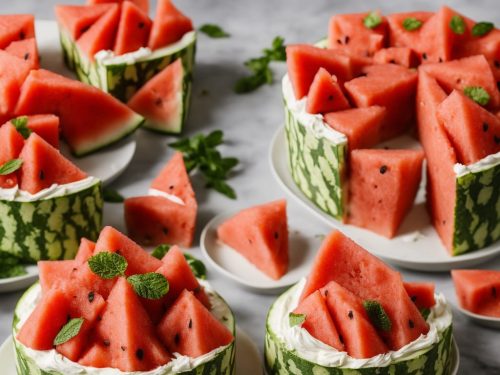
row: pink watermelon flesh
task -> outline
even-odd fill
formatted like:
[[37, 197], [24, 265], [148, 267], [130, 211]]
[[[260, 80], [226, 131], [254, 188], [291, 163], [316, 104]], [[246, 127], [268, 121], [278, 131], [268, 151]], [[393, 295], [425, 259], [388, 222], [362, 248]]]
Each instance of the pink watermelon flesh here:
[[415, 304], [419, 309], [427, 309], [431, 308], [436, 304], [435, 297], [435, 284], [426, 282], [404, 282], [404, 286], [410, 298]]
[[191, 19], [186, 16], [182, 13], [172, 4], [171, 0], [158, 0], [155, 18], [154, 19], [148, 44], [147, 46], [153, 50], [161, 48], [176, 42], [182, 38], [184, 34], [193, 30], [193, 25]]
[[185, 289], [162, 319], [157, 328], [159, 337], [168, 350], [173, 353], [179, 353], [194, 358], [201, 356], [217, 348], [228, 345], [234, 340], [233, 336], [229, 330], [210, 313], [210, 311], [190, 292]]
[[329, 23], [328, 46], [331, 49], [346, 51], [351, 54], [366, 57], [370, 57], [384, 46], [387, 32], [387, 22], [385, 17], [381, 17], [382, 21], [378, 26], [372, 29], [364, 26], [363, 20], [370, 14], [369, 13], [345, 14], [336, 15], [331, 18]]
[[183, 112], [182, 91], [184, 76], [184, 71], [181, 59], [177, 59], [154, 76], [131, 97], [127, 104], [131, 109], [140, 114], [148, 121], [148, 128], [165, 132], [176, 132], [180, 130], [179, 128]]
[[339, 331], [347, 352], [351, 357], [358, 358], [369, 358], [389, 351], [384, 342], [371, 323], [362, 303], [362, 299], [351, 292], [334, 281], [330, 281], [326, 286], [321, 289], [321, 293], [324, 297], [329, 311]]
[[386, 140], [404, 133], [412, 124], [414, 119], [415, 97], [415, 90], [417, 83], [417, 73], [399, 65], [392, 64], [372, 65], [364, 69], [366, 76], [353, 79], [344, 85], [351, 98], [357, 107], [367, 107], [375, 105], [386, 107], [386, 116], [380, 130], [381, 140]]
[[361, 148], [368, 148], [373, 146], [379, 142], [380, 138], [380, 130], [386, 114], [386, 107], [373, 106], [362, 108], [355, 108], [337, 112], [328, 113], [324, 115], [324, 119], [328, 126], [346, 135], [348, 139], [348, 144], [349, 150]]
[[28, 129], [35, 133], [43, 139], [48, 143], [55, 148], [59, 148], [59, 117], [52, 115], [33, 115], [31, 116], [27, 116], [27, 125]]
[[437, 110], [437, 115], [438, 119], [445, 129], [454, 148], [459, 162], [463, 164], [468, 165], [476, 162], [491, 154], [494, 154], [500, 151], [500, 119], [492, 113], [488, 111], [475, 102], [458, 91], [453, 91], [439, 106]]
[[452, 270], [451, 273], [455, 287], [456, 294], [461, 307], [474, 313], [482, 315], [500, 318], [500, 271], [496, 270]]
[[82, 238], [80, 244], [80, 245], [74, 260], [76, 264], [81, 265], [88, 261], [88, 259], [92, 256], [96, 246], [95, 242], [89, 240], [85, 238]]
[[[429, 329], [420, 313], [407, 294], [400, 274], [390, 268], [377, 258], [338, 231], [333, 231], [324, 241], [317, 255], [303, 291], [301, 301], [315, 291], [323, 287], [330, 281], [334, 281], [364, 300], [377, 300], [385, 310], [392, 324], [391, 331], [380, 333], [391, 350], [396, 350], [413, 341], [422, 334], [426, 334]], [[339, 321], [334, 320], [338, 326]]]
[[379, 64], [389, 64], [389, 63], [401, 65], [408, 68], [416, 66], [418, 62], [412, 49], [407, 47], [392, 47], [388, 48], [384, 48], [376, 52], [374, 56], [374, 63]]
[[47, 293], [51, 289], [54, 287], [59, 287], [66, 283], [67, 279], [71, 276], [76, 269], [77, 265], [74, 260], [61, 260], [59, 261], [39, 261], [38, 264], [39, 277], [39, 281], [42, 291], [42, 295]]
[[350, 160], [349, 205], [348, 223], [367, 229], [389, 238], [394, 238], [404, 218], [412, 208], [421, 180], [424, 153], [420, 150], [406, 150], [364, 149], [352, 151]]
[[[11, 160], [18, 158], [24, 144], [24, 139], [9, 121], [0, 127], [0, 165], [3, 165]], [[18, 184], [18, 180], [17, 173], [15, 172], [7, 175], [0, 175], [0, 188], [12, 188]]]
[[83, 33], [77, 41], [77, 45], [82, 52], [85, 53], [90, 61], [94, 61], [94, 57], [96, 53], [102, 50], [112, 50], [113, 48], [120, 18], [120, 6], [113, 4], [95, 23], [93, 23], [87, 31]]
[[34, 16], [30, 14], [17, 14], [15, 15], [0, 15], [0, 49], [4, 49], [10, 44], [14, 41], [27, 39], [28, 38], [35, 38], [34, 20]]
[[87, 177], [87, 175], [66, 158], [57, 150], [35, 133], [32, 133], [26, 141], [19, 157], [24, 161], [20, 170], [20, 189], [34, 194], [44, 189], [49, 187], [53, 184], [57, 184], [61, 185], [79, 181]]
[[307, 97], [306, 111], [313, 114], [331, 112], [343, 110], [349, 108], [350, 106], [339, 85], [335, 76], [331, 76], [326, 69], [320, 68], [316, 74], [309, 90]]
[[87, 0], [87, 4], [90, 5], [100, 4], [107, 3], [117, 3], [121, 4], [121, 3], [130, 1], [140, 9], [146, 14], [150, 13], [149, 12], [149, 0]]
[[455, 153], [445, 131], [438, 121], [436, 115], [436, 111], [439, 104], [446, 99], [446, 95], [435, 79], [419, 69], [419, 80], [417, 92], [417, 121], [420, 141], [424, 149], [427, 163], [427, 203], [433, 224], [446, 248], [451, 252], [453, 248], [454, 216], [456, 193], [456, 178], [453, 168], [457, 161]]
[[333, 321], [325, 301], [319, 290], [313, 293], [303, 300], [293, 312], [297, 314], [305, 314], [305, 320], [302, 324], [302, 328], [306, 329], [312, 336], [326, 344], [340, 351], [345, 351], [344, 343], [342, 342], [335, 324]]
[[289, 260], [288, 247], [288, 231], [285, 200], [279, 200], [273, 202], [245, 209], [227, 220], [217, 228], [217, 232], [218, 238], [243, 256], [260, 270], [273, 279], [278, 280], [287, 272]]
[[28, 75], [30, 70], [29, 64], [24, 60], [10, 54], [10, 53], [0, 50], [0, 70], [2, 73], [0, 76], [0, 119], [4, 119], [6, 117], [11, 117], [14, 110], [20, 94], [20, 90], [21, 86]]
[[62, 29], [66, 31], [73, 40], [78, 40], [83, 34], [89, 30], [91, 26], [113, 7], [111, 4], [99, 4], [90, 6], [80, 5], [56, 5], [55, 10], [57, 20]]
[[[105, 367], [112, 367], [124, 371], [146, 371], [151, 370], [170, 361], [171, 357], [162, 346], [155, 334], [155, 329], [132, 287], [125, 278], [119, 278], [109, 296], [102, 318], [96, 326], [97, 337], [90, 345], [90, 351], [94, 345], [103, 345], [99, 347], [107, 352], [107, 359]], [[84, 365], [95, 365], [84, 356], [79, 362]]]
[[138, 50], [138, 49], [147, 45], [152, 22], [147, 15], [133, 3], [129, 1], [125, 1], [121, 8], [121, 15], [114, 47], [114, 54], [119, 55]]
[[126, 135], [135, 130], [139, 123], [136, 119], [137, 115], [125, 105], [110, 95], [92, 86], [41, 69], [31, 72], [22, 87], [20, 96], [16, 109], [16, 115], [27, 115], [44, 113], [57, 115], [60, 120], [62, 135], [75, 154], [82, 155], [122, 139]]
[[24, 60], [28, 63], [30, 69], [39, 69], [39, 57], [38, 50], [35, 37], [23, 40], [18, 41], [14, 41], [4, 50], [12, 55]]

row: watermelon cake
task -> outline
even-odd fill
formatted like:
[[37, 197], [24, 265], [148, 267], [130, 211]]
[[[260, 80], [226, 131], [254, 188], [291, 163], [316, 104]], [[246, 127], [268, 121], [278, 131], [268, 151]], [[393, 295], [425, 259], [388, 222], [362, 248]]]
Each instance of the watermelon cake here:
[[451, 373], [452, 333], [452, 320], [451, 309], [442, 294], [434, 294], [434, 286], [430, 283], [404, 283], [400, 274], [338, 231], [334, 231], [326, 237], [318, 253], [308, 277], [303, 279], [279, 297], [272, 305], [267, 316], [265, 344], [265, 363], [268, 374], [405, 374], [439, 375]]
[[235, 321], [230, 308], [206, 281], [196, 279], [179, 249], [173, 246], [161, 260], [155, 258], [112, 227], [105, 227], [96, 242], [83, 239], [76, 258], [72, 260], [39, 262], [40, 280], [21, 297], [14, 312], [13, 333], [18, 374], [26, 375], [47, 374], [60, 375], [73, 373], [84, 374], [217, 374], [234, 374], [235, 347], [234, 343]]
[[59, 5], [55, 10], [60, 32], [60, 39], [66, 65], [77, 74], [78, 79], [104, 90], [128, 105], [136, 112], [145, 117], [144, 127], [163, 133], [180, 133], [186, 120], [189, 108], [196, 43], [196, 35], [191, 20], [175, 7], [171, 0], [159, 0], [154, 19], [150, 19], [148, 13], [149, 1], [97, 1], [93, 0], [84, 5]]
[[[500, 77], [500, 30], [494, 28], [485, 30], [475, 27], [477, 23], [447, 7], [443, 7], [436, 12], [414, 12], [385, 15], [375, 12], [334, 15], [330, 20], [328, 38], [314, 45], [297, 44], [287, 46], [287, 73], [282, 82], [285, 111], [285, 129], [290, 173], [296, 185], [310, 201], [336, 220], [361, 227], [390, 238], [395, 237], [405, 217], [411, 209], [420, 185], [424, 157], [426, 168], [427, 205], [433, 226], [451, 256], [487, 247], [500, 239], [500, 213], [498, 206], [500, 191], [500, 128], [497, 114], [500, 107], [498, 82]], [[416, 132], [423, 150], [397, 149], [401, 137], [413, 136]], [[451, 19], [458, 20], [459, 28]]]

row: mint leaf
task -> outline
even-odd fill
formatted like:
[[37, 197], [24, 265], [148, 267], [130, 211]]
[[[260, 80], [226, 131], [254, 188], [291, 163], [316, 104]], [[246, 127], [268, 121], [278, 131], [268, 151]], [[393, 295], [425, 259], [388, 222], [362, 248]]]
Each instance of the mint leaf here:
[[304, 323], [306, 319], [306, 315], [304, 314], [289, 313], [289, 323], [290, 327], [292, 327], [303, 324]]
[[423, 22], [415, 18], [411, 17], [404, 19], [402, 24], [405, 30], [409, 31], [413, 31], [418, 29], [422, 26]]
[[105, 202], [112, 203], [121, 203], [124, 201], [124, 197], [117, 191], [113, 189], [109, 188], [104, 188], [103, 191], [103, 198]]
[[423, 308], [419, 310], [421, 311], [420, 312], [422, 316], [425, 319], [423, 320], [427, 320], [427, 319], [430, 314], [431, 310], [428, 308]]
[[84, 322], [84, 318], [74, 318], [64, 325], [54, 339], [53, 344], [55, 346], [63, 344], [78, 335], [82, 326]]
[[230, 34], [225, 31], [219, 26], [215, 24], [204, 24], [198, 29], [202, 32], [208, 36], [212, 38], [226, 38], [230, 36]]
[[206, 272], [206, 267], [202, 261], [191, 255], [184, 252], [184, 256], [194, 275], [197, 278], [205, 280], [207, 271]]
[[25, 140], [29, 137], [32, 132], [27, 126], [28, 122], [28, 117], [26, 116], [22, 116], [9, 120], [16, 129], [23, 137]]
[[490, 96], [486, 90], [480, 86], [467, 86], [469, 87], [465, 87], [463, 91], [465, 95], [477, 103], [482, 106], [486, 106], [489, 102], [490, 98]]
[[364, 16], [363, 22], [364, 26], [370, 29], [374, 29], [382, 23], [382, 19], [379, 13], [377, 12], [370, 12], [365, 18]]
[[6, 162], [0, 166], [0, 175], [8, 175], [14, 172], [19, 169], [22, 165], [24, 160], [20, 159], [13, 159]]
[[464, 34], [466, 25], [463, 19], [463, 18], [458, 15], [454, 15], [451, 19], [449, 25], [452, 30], [455, 34], [461, 35]]
[[478, 22], [473, 26], [472, 31], [471, 30], [473, 36], [483, 36], [487, 34], [492, 30], [494, 29], [494, 24], [490, 22]]
[[169, 284], [166, 278], [161, 273], [149, 272], [151, 273], [138, 274], [128, 277], [127, 280], [132, 286], [135, 290], [136, 294], [143, 298], [150, 299], [160, 299], [168, 293], [169, 289]]
[[104, 279], [112, 279], [118, 276], [123, 276], [127, 268], [128, 264], [126, 259], [122, 256], [118, 254], [104, 251], [93, 256], [88, 259], [88, 264], [91, 271], [100, 277]]
[[171, 246], [167, 244], [161, 244], [154, 249], [151, 255], [156, 258], [160, 260], [164, 257], [166, 253], [170, 250]]
[[382, 306], [378, 301], [372, 300], [364, 300], [363, 305], [371, 322], [378, 329], [384, 331], [390, 331], [392, 326], [390, 319]]

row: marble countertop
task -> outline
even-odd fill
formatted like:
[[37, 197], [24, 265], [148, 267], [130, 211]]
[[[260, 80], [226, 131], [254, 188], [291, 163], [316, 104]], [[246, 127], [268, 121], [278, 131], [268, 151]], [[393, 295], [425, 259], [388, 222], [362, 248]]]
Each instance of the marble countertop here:
[[[284, 120], [278, 79], [284, 72], [284, 64], [273, 64], [277, 82], [248, 95], [235, 95], [232, 89], [234, 82], [246, 72], [242, 62], [248, 58], [258, 56], [262, 48], [269, 46], [274, 36], [282, 35], [287, 43], [316, 41], [326, 34], [328, 18], [334, 13], [353, 12], [379, 8], [384, 12], [405, 11], [420, 9], [436, 10], [438, 1], [335, 1], [319, 0], [306, 2], [299, 0], [184, 0], [176, 2], [199, 25], [209, 22], [218, 24], [231, 33], [231, 38], [216, 40], [201, 35], [198, 48], [192, 108], [186, 134], [223, 129], [228, 141], [223, 150], [226, 154], [237, 156], [241, 161], [241, 168], [229, 182], [236, 188], [238, 200], [230, 200], [215, 192], [205, 190], [201, 181], [194, 178], [199, 207], [197, 241], [202, 227], [215, 215], [222, 212], [286, 196], [271, 175], [267, 156], [271, 137]], [[460, 374], [479, 373], [483, 375], [500, 374], [500, 332], [483, 328], [468, 321], [454, 308], [454, 332], [461, 354]], [[171, 139], [140, 130], [137, 135], [138, 147], [133, 161], [124, 174], [112, 184], [125, 196], [144, 194], [151, 180], [171, 155], [166, 146]], [[250, 335], [261, 350], [263, 346], [265, 315], [276, 295], [260, 295], [244, 289], [225, 278], [209, 267], [208, 279], [230, 304], [236, 315], [239, 326]], [[38, 19], [53, 19], [53, 6], [62, 0], [23, 0], [0, 3], [0, 13], [34, 13]], [[499, 26], [498, 0], [450, 1], [446, 3], [474, 19], [494, 21]], [[435, 282], [438, 289], [455, 304], [454, 289], [448, 273], [419, 273], [400, 269], [406, 279], [416, 281], [429, 280]], [[289, 220], [303, 222], [309, 234], [327, 233], [329, 228], [289, 199]], [[21, 293], [0, 294], [0, 343], [10, 334], [12, 311]], [[121, 205], [107, 205], [105, 209], [105, 223], [124, 230]], [[483, 265], [484, 268], [500, 269], [500, 258]], [[84, 1], [67, 0], [62, 2], [78, 4]], [[194, 248], [191, 253], [201, 256], [199, 248]]]

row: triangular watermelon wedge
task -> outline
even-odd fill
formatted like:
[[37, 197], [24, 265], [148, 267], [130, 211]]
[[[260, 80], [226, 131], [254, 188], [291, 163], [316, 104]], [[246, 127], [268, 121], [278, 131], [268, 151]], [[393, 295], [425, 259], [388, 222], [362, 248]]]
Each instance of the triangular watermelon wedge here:
[[14, 41], [4, 50], [14, 56], [26, 61], [31, 69], [39, 69], [39, 57], [38, 50], [35, 37], [23, 40], [18, 41]]
[[375, 53], [373, 59], [374, 63], [379, 64], [389, 64], [389, 63], [401, 65], [408, 68], [415, 67], [418, 63], [417, 59], [412, 49], [407, 47], [392, 47], [388, 48], [384, 48], [380, 50]]
[[248, 208], [241, 211], [221, 224], [217, 229], [217, 235], [219, 239], [242, 255], [250, 262], [272, 279], [278, 280], [287, 272], [289, 259], [288, 248], [288, 231], [286, 209], [286, 200], [277, 200], [269, 203]]
[[30, 70], [29, 64], [24, 60], [10, 54], [10, 53], [0, 50], [0, 72], [3, 72], [0, 76], [0, 119], [11, 116], [14, 110], [20, 94], [20, 88], [28, 75]]
[[82, 238], [80, 244], [80, 245], [74, 260], [76, 264], [81, 265], [88, 261], [88, 259], [92, 256], [95, 249], [96, 243], [85, 238]]
[[435, 298], [435, 284], [428, 282], [404, 282], [404, 286], [410, 298], [415, 304], [419, 309], [429, 309], [433, 307], [436, 303]]
[[27, 128], [38, 135], [55, 148], [59, 148], [59, 136], [60, 132], [59, 125], [60, 122], [58, 117], [54, 115], [50, 114], [42, 114], [38, 115], [27, 116]]
[[308, 92], [306, 106], [306, 111], [313, 114], [331, 112], [343, 110], [349, 108], [350, 106], [339, 85], [335, 76], [330, 75], [326, 69], [320, 68], [316, 74]]
[[143, 119], [122, 103], [110, 95], [97, 88], [59, 75], [45, 70], [32, 70], [22, 87], [20, 97], [15, 111], [17, 115], [46, 114], [54, 114], [59, 117], [63, 136], [75, 154], [79, 156], [89, 153], [118, 141], [136, 130], [141, 124]]
[[[0, 166], [18, 157], [24, 145], [24, 138], [20, 135], [12, 124], [9, 122], [0, 127]], [[17, 173], [15, 172], [7, 175], [0, 175], [0, 188], [12, 188], [18, 184], [18, 180]]]
[[35, 38], [34, 16], [30, 14], [17, 14], [15, 15], [0, 15], [0, 49], [5, 49], [8, 45], [14, 41], [27, 39], [28, 38]]
[[152, 22], [147, 15], [133, 3], [129, 1], [125, 1], [122, 5], [121, 10], [120, 20], [113, 50], [116, 55], [119, 55], [138, 50], [138, 49], [147, 45]]
[[165, 315], [157, 328], [159, 337], [170, 352], [188, 356], [195, 358], [210, 352], [217, 348], [228, 345], [235, 339], [229, 330], [211, 314], [211, 312], [190, 292], [185, 289]]
[[66, 31], [73, 40], [78, 40], [83, 34], [89, 30], [92, 25], [114, 6], [111, 4], [99, 4], [95, 5], [86, 6], [82, 5], [56, 5], [55, 10], [57, 20], [61, 28]]
[[87, 0], [87, 4], [90, 5], [108, 3], [116, 3], [120, 4], [127, 1], [131, 2], [144, 12], [146, 14], [150, 13], [149, 12], [149, 0]]
[[152, 50], [158, 49], [164, 47], [180, 40], [184, 34], [193, 30], [193, 25], [191, 19], [186, 16], [175, 7], [171, 0], [158, 0], [157, 8], [150, 35], [148, 45]]
[[59, 288], [66, 283], [68, 278], [71, 277], [77, 266], [74, 260], [60, 260], [58, 261], [40, 261], [37, 263], [39, 275], [39, 281], [42, 291], [42, 295], [46, 293], [53, 288]]

